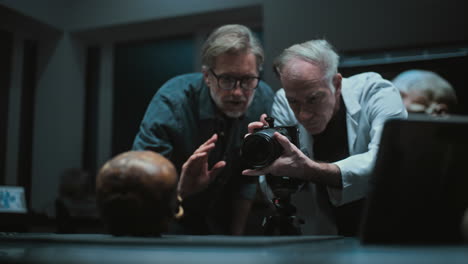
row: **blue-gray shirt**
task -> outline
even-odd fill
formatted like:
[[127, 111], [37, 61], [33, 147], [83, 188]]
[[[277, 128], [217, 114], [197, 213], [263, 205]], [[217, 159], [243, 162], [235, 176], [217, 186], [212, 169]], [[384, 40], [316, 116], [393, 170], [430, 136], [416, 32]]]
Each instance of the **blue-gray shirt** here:
[[223, 170], [209, 186], [202, 192], [187, 198], [184, 202], [184, 207], [186, 214], [182, 223], [185, 227], [183, 233], [198, 234], [227, 233], [230, 223], [233, 199], [242, 198], [253, 199], [256, 191], [256, 178], [242, 176], [241, 172], [245, 167], [239, 155], [240, 146], [243, 138], [247, 131], [247, 127], [250, 122], [257, 121], [262, 113], [270, 114], [274, 95], [270, 87], [262, 81], [257, 88], [252, 102], [245, 115], [239, 118], [230, 118], [226, 116], [217, 108], [210, 95], [209, 89], [205, 84], [201, 73], [193, 73], [175, 77], [163, 85], [155, 95], [149, 105], [133, 145], [134, 150], [152, 150], [162, 154], [173, 162], [179, 173], [184, 162], [192, 155], [195, 150], [215, 133], [219, 134], [215, 149], [210, 152], [209, 163], [210, 168], [218, 161], [225, 160], [227, 164]]

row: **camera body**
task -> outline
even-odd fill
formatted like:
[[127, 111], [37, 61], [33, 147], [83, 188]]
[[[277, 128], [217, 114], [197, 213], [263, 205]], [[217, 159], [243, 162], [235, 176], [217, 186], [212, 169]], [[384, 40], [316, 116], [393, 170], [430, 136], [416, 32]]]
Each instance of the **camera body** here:
[[[298, 130], [297, 126], [274, 126], [274, 119], [271, 117], [267, 117], [266, 120], [269, 125], [262, 128], [258, 129], [253, 133], [244, 138], [241, 148], [241, 157], [250, 169], [261, 169], [267, 167], [283, 154], [283, 148], [280, 144], [274, 137], [274, 133], [277, 132], [283, 135], [292, 143], [297, 146], [298, 144]], [[285, 176], [278, 176], [266, 175], [266, 179], [268, 184], [274, 193], [286, 191], [288, 193], [296, 192], [303, 181], [296, 179]]]
[[249, 168], [256, 169], [261, 169], [268, 166], [283, 154], [283, 148], [274, 137], [274, 133], [278, 132], [289, 139], [293, 144], [297, 143], [297, 127], [263, 127], [265, 128], [258, 129], [253, 133], [244, 138], [241, 148], [241, 156], [244, 160]]

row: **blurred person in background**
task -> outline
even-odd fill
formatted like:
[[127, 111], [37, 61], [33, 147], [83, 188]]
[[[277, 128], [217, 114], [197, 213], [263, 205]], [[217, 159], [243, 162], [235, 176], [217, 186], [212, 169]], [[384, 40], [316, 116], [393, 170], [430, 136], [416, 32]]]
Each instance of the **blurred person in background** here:
[[425, 113], [433, 115], [438, 115], [452, 113], [454, 112], [457, 104], [457, 97], [454, 89], [450, 83], [435, 72], [430, 71], [413, 69], [414, 70], [408, 70], [401, 73], [393, 79], [393, 83], [399, 90], [406, 108], [409, 113]]

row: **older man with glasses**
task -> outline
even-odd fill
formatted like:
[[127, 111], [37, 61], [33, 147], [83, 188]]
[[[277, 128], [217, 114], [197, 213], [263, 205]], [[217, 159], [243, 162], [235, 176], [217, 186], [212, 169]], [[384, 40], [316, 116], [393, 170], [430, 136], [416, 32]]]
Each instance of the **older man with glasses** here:
[[171, 160], [179, 172], [178, 192], [183, 199], [185, 216], [170, 228], [173, 233], [198, 235], [211, 234], [242, 234], [256, 191], [256, 179], [251, 179], [241, 174], [245, 166], [239, 156], [239, 151], [242, 139], [247, 132], [248, 123], [258, 120], [261, 114], [270, 112], [274, 95], [270, 87], [259, 78], [264, 58], [263, 49], [248, 27], [240, 25], [225, 25], [215, 30], [206, 40], [202, 49], [202, 73], [195, 73], [178, 76], [170, 80], [159, 89], [149, 105], [134, 142], [133, 150], [152, 150], [162, 154]]

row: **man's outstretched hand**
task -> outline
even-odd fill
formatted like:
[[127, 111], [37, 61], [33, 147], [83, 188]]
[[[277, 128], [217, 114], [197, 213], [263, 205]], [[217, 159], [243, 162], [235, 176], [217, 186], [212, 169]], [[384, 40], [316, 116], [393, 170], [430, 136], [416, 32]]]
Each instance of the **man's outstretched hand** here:
[[208, 166], [208, 160], [209, 152], [214, 149], [218, 136], [215, 134], [199, 147], [183, 165], [178, 185], [178, 193], [184, 198], [205, 189], [215, 178], [226, 165], [226, 161], [218, 161], [209, 171]]

